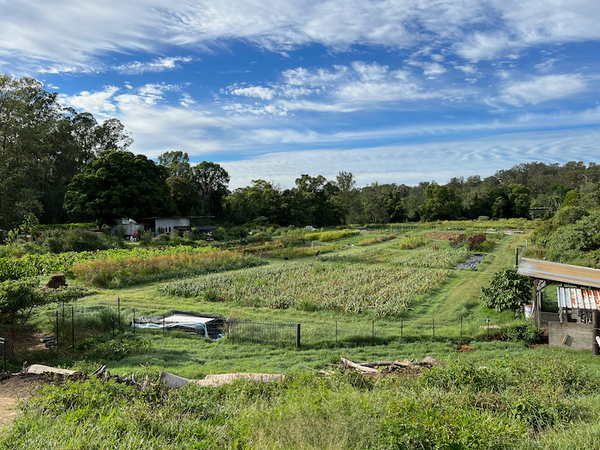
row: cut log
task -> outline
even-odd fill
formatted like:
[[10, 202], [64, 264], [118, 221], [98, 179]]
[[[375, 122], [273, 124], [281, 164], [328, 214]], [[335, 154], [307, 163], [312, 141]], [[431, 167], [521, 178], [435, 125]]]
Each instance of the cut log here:
[[345, 367], [353, 368], [353, 369], [361, 371], [365, 373], [377, 374], [378, 370], [373, 368], [367, 367], [353, 362], [344, 358], [340, 358]]

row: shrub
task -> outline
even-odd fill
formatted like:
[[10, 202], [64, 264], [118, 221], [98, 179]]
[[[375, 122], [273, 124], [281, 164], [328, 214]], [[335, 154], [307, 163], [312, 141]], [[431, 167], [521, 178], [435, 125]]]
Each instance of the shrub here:
[[538, 329], [532, 321], [518, 321], [510, 324], [502, 329], [501, 333], [505, 339], [516, 341], [522, 341], [528, 344], [533, 344], [538, 343], [543, 334], [542, 330]]
[[521, 309], [523, 304], [529, 303], [532, 298], [532, 288], [533, 282], [531, 278], [518, 274], [517, 269], [507, 268], [496, 273], [487, 288], [481, 288], [482, 293], [481, 298], [486, 307], [500, 311], [510, 310], [517, 311]]
[[467, 244], [468, 248], [470, 251], [474, 251], [479, 250], [479, 249], [486, 240], [486, 235], [484, 234], [478, 234], [471, 237], [467, 240]]
[[427, 240], [421, 235], [417, 235], [415, 236], [403, 237], [398, 244], [401, 249], [412, 249], [420, 247], [426, 244]]

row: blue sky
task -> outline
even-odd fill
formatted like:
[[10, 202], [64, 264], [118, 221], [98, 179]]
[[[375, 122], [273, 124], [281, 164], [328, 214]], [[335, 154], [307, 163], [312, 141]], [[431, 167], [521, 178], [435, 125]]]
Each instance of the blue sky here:
[[264, 179], [289, 188], [302, 173], [334, 179], [339, 170], [353, 172], [360, 187], [377, 181], [411, 184], [433, 180], [445, 184], [452, 176], [491, 175], [497, 170], [533, 160], [561, 164], [570, 160], [599, 162], [600, 122], [600, 2], [596, 0], [320, 0], [257, 0], [181, 1], [177, 7], [153, 0], [86, 2], [79, 0], [0, 0], [0, 72], [17, 76], [32, 76], [44, 82], [48, 90], [58, 92], [62, 104], [93, 113], [98, 120], [115, 117], [121, 120], [135, 141], [130, 150], [154, 158], [166, 151], [185, 150], [193, 162], [208, 160], [221, 164], [231, 175], [230, 189], [248, 185], [254, 179]]

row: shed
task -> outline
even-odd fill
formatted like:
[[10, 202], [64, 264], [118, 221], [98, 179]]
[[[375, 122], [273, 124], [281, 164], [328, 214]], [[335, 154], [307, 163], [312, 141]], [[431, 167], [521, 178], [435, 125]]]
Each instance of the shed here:
[[122, 228], [126, 239], [132, 239], [137, 238], [142, 231], [144, 231], [144, 224], [139, 224], [134, 220], [130, 218], [123, 218], [117, 220], [115, 225], [111, 226], [111, 235], [118, 234], [118, 229]]
[[[586, 267], [532, 259], [522, 258], [518, 270], [519, 274], [528, 276], [534, 279], [534, 314], [537, 327], [541, 326], [541, 312], [542, 292], [549, 282], [557, 282], [562, 283], [557, 292], [559, 310], [558, 321], [548, 323], [549, 342], [551, 346], [567, 347], [578, 349], [592, 349], [593, 345], [592, 333], [592, 320], [594, 311], [600, 311], [600, 296], [598, 292], [600, 288], [600, 270]], [[565, 284], [572, 287], [564, 287]]]
[[[171, 234], [176, 231], [182, 230], [183, 231], [191, 231], [191, 219], [204, 219], [213, 217], [211, 216], [177, 216], [175, 217], [147, 217], [141, 219], [147, 229], [152, 229], [154, 232], [154, 236], [158, 236], [160, 234]], [[200, 231], [209, 232], [217, 229], [217, 227], [208, 227], [204, 226], [202, 227], [197, 227]]]

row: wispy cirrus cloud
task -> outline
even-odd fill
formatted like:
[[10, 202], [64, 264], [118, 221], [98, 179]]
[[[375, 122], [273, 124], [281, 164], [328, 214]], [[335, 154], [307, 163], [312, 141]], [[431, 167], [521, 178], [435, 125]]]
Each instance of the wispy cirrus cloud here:
[[585, 79], [579, 74], [564, 74], [560, 75], [551, 75], [534, 77], [525, 81], [518, 81], [509, 83], [502, 88], [499, 100], [516, 106], [528, 103], [534, 105], [546, 101], [560, 99], [582, 93], [587, 90], [587, 84]]
[[188, 63], [195, 60], [196, 58], [189, 56], [183, 57], [178, 56], [174, 57], [164, 57], [156, 58], [148, 62], [143, 62], [135, 61], [115, 66], [111, 68], [120, 74], [137, 75], [149, 72], [160, 72], [177, 69], [181, 67], [180, 63]]

